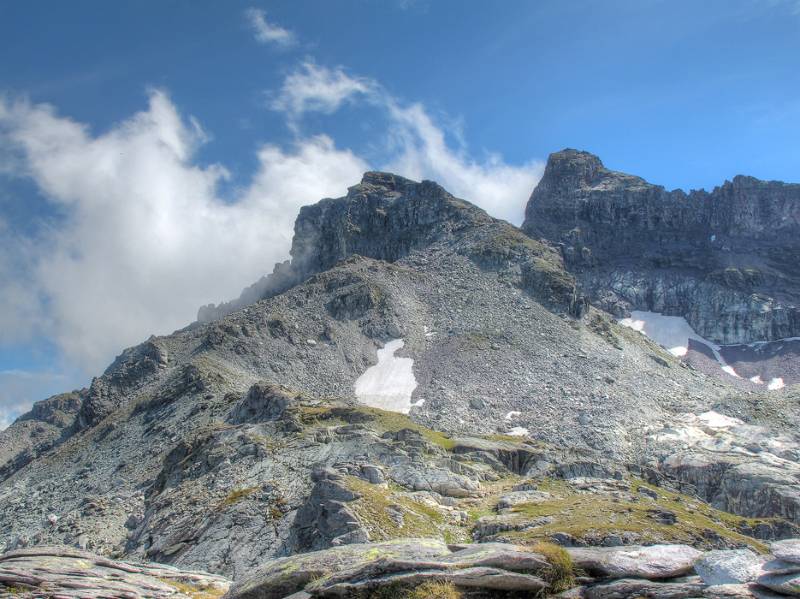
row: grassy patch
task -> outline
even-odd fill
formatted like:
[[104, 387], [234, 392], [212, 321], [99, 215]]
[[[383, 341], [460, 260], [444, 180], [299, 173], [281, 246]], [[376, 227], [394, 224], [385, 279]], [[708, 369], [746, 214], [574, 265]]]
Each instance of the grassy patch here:
[[544, 542], [538, 542], [532, 547], [532, 551], [541, 555], [546, 559], [549, 565], [549, 569], [541, 574], [542, 578], [550, 585], [552, 592], [557, 593], [564, 591], [575, 586], [575, 578], [573, 562], [570, 555], [564, 548], [552, 543]]
[[460, 599], [463, 595], [452, 582], [444, 581], [430, 581], [421, 584], [412, 589], [410, 589], [402, 595], [403, 599]]
[[485, 516], [496, 515], [496, 508], [499, 497], [513, 490], [513, 488], [522, 478], [518, 475], [512, 474], [492, 482], [482, 482], [482, 486], [485, 493], [483, 498], [476, 500], [468, 500], [470, 505], [463, 507], [468, 515], [470, 522], [474, 523], [480, 518]]
[[621, 350], [622, 346], [619, 339], [615, 334], [613, 325], [609, 318], [598, 311], [592, 310], [591, 316], [588, 321], [587, 327], [614, 348]]
[[193, 599], [217, 599], [221, 597], [225, 594], [224, 590], [211, 587], [199, 587], [188, 583], [173, 579], [165, 578], [160, 578], [161, 581], [176, 589], [179, 592]]
[[326, 406], [301, 406], [300, 411], [301, 419], [306, 425], [321, 424], [372, 423], [377, 432], [397, 432], [404, 429], [415, 431], [432, 444], [449, 451], [455, 447], [455, 443], [450, 437], [443, 433], [429, 429], [412, 421], [407, 415], [383, 410], [366, 406], [350, 407]]
[[453, 583], [443, 580], [432, 580], [420, 584], [414, 587], [405, 586], [397, 583], [381, 587], [364, 592], [359, 595], [358, 599], [460, 599], [464, 596]]
[[[348, 504], [369, 531], [371, 540], [376, 541], [407, 537], [415, 537], [448, 538], [452, 541], [463, 542], [468, 538], [466, 528], [449, 523], [446, 515], [437, 508], [417, 501], [400, 493], [396, 493], [381, 485], [374, 485], [356, 477], [347, 476], [347, 487], [362, 497]], [[393, 510], [402, 513], [402, 525], [389, 515]]]
[[[760, 520], [750, 520], [717, 510], [700, 500], [652, 486], [636, 479], [631, 482], [629, 499], [608, 494], [577, 492], [565, 481], [543, 479], [540, 488], [551, 493], [551, 498], [542, 501], [517, 505], [511, 511], [525, 519], [552, 517], [552, 522], [527, 530], [504, 533], [510, 538], [522, 542], [549, 538], [554, 532], [565, 532], [579, 538], [587, 536], [602, 536], [632, 532], [638, 534], [642, 543], [668, 542], [673, 543], [685, 543], [700, 547], [711, 546], [710, 540], [717, 536], [736, 545], [747, 545], [761, 552], [766, 551], [766, 544], [738, 532], [735, 527], [744, 523], [756, 524]], [[672, 524], [659, 521], [653, 516], [667, 511], [675, 515], [676, 521]], [[651, 499], [637, 493], [643, 486], [657, 494], [657, 499]]]

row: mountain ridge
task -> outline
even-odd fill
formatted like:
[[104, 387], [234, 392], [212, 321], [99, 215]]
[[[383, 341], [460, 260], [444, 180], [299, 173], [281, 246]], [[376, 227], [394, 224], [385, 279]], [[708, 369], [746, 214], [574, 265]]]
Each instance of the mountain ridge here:
[[[0, 545], [7, 550], [33, 545], [65, 544], [116, 557], [161, 562], [241, 579], [267, 558], [411, 536], [433, 536], [442, 542], [549, 541], [585, 545], [686, 542], [705, 548], [763, 547], [760, 539], [786, 537], [800, 531], [800, 443], [796, 431], [796, 390], [788, 389], [756, 401], [723, 378], [705, 375], [589, 303], [581, 286], [585, 276], [558, 241], [534, 239], [430, 182], [417, 183], [386, 173], [369, 173], [344, 196], [303, 208], [296, 222], [291, 261], [258, 301], [126, 350], [86, 390], [45, 400], [0, 435]], [[355, 382], [380, 360], [377, 352], [396, 339], [404, 341], [395, 357], [412, 361], [414, 381], [408, 416], [362, 403]]]

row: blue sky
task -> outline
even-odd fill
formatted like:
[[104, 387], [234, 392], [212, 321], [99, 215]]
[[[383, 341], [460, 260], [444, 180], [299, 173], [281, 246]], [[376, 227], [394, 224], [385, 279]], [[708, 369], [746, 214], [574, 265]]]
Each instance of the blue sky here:
[[508, 0], [500, 4], [463, 0], [366, 0], [267, 2], [0, 2], [0, 318], [0, 426], [37, 398], [89, 382], [124, 347], [191, 322], [198, 305], [230, 298], [286, 256], [296, 209], [325, 195], [341, 195], [366, 168], [390, 168], [408, 176], [432, 178], [498, 216], [519, 223], [523, 207], [549, 153], [569, 146], [593, 151], [611, 168], [637, 174], [669, 188], [709, 188], [739, 173], [770, 179], [800, 181], [800, 0], [537, 2]]

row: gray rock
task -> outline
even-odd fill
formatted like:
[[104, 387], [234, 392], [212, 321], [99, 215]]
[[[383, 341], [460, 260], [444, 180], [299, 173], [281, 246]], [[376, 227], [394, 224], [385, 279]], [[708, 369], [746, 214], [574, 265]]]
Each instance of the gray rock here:
[[248, 579], [238, 583], [229, 592], [228, 599], [277, 599], [304, 590], [316, 597], [351, 597], [361, 593], [395, 585], [414, 586], [426, 580], [448, 580], [461, 587], [483, 591], [499, 591], [540, 592], [548, 585], [534, 573], [546, 571], [549, 566], [543, 557], [524, 548], [505, 544], [490, 544], [456, 548], [453, 552], [443, 543], [427, 540], [407, 539], [380, 543], [346, 546], [274, 560], [265, 563]]
[[706, 585], [699, 581], [685, 582], [657, 582], [639, 579], [620, 579], [606, 583], [594, 585], [585, 588], [582, 595], [585, 599], [632, 599], [636, 597], [646, 597], [654, 599], [680, 599], [703, 596]]
[[[216, 596], [224, 593], [230, 585], [230, 581], [221, 577], [201, 572], [185, 571], [158, 564], [136, 564], [113, 560], [76, 549], [65, 547], [44, 546], [10, 552], [0, 556], [0, 595], [4, 586], [13, 589], [12, 594], [16, 597], [53, 597], [83, 599], [117, 597], [129, 599], [189, 598], [196, 593], [213, 592]], [[191, 595], [183, 593], [180, 588], [191, 589]]]
[[800, 596], [800, 572], [785, 574], [765, 574], [759, 577], [756, 582], [760, 585], [778, 593], [785, 595]]
[[705, 584], [710, 585], [745, 584], [753, 581], [763, 574], [763, 569], [766, 559], [747, 549], [740, 550], [724, 550], [712, 551], [705, 553], [696, 560], [694, 564], [695, 571], [703, 580]]
[[567, 549], [575, 564], [590, 574], [612, 578], [643, 578], [652, 580], [672, 578], [693, 572], [693, 563], [701, 555], [700, 551], [686, 545], [652, 545], [654, 546], [643, 546], [572, 548]]
[[770, 552], [778, 559], [787, 562], [800, 564], [800, 539], [787, 539], [785, 540], [777, 541], [770, 544]]
[[517, 505], [527, 503], [532, 503], [544, 501], [551, 497], [550, 493], [534, 490], [530, 490], [526, 491], [517, 491], [502, 496], [499, 500], [497, 506], [498, 511], [512, 508]]
[[[777, 256], [797, 256], [800, 249], [800, 215], [796, 208], [800, 199], [800, 186], [739, 176], [708, 193], [702, 190], [687, 194], [679, 190], [669, 192], [638, 177], [605, 169], [599, 158], [586, 152], [566, 150], [550, 155], [543, 177], [528, 201], [523, 229], [533, 236], [562, 244], [565, 259], [597, 303], [611, 312], [620, 315], [635, 309], [684, 316], [700, 335], [719, 343], [744, 343], [793, 337], [800, 334], [800, 289], [792, 279], [794, 266]], [[766, 269], [750, 268], [757, 263], [770, 264]]]

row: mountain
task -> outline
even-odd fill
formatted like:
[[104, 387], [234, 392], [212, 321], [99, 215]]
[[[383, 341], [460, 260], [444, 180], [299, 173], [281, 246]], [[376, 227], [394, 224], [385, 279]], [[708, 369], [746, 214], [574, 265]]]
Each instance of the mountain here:
[[[629, 316], [632, 311], [648, 311], [685, 318], [707, 347], [721, 343], [722, 358], [745, 379], [758, 378], [762, 381], [781, 378], [785, 384], [800, 382], [797, 364], [800, 353], [800, 285], [800, 186], [739, 176], [712, 191], [667, 191], [638, 177], [605, 169], [599, 158], [587, 152], [566, 150], [550, 155], [542, 180], [531, 195], [522, 227], [529, 235], [546, 239], [560, 248], [570, 273], [577, 278], [592, 304], [618, 317]], [[702, 347], [694, 359], [703, 363]], [[788, 362], [776, 368], [774, 362]]]
[[[88, 388], [45, 400], [0, 434], [0, 549], [66, 544], [116, 559], [156, 561], [245, 581], [264, 561], [257, 586], [236, 585], [231, 596], [285, 596], [331, 573], [314, 560], [340, 560], [361, 569], [364, 556], [387, 550], [403, 563], [437, 563], [434, 572], [450, 572], [456, 562], [471, 570], [458, 583], [491, 590], [490, 580], [515, 580], [529, 590], [555, 587], [513, 575], [495, 543], [583, 545], [685, 544], [704, 549], [741, 547], [766, 550], [766, 540], [797, 535], [800, 522], [799, 394], [793, 387], [757, 395], [734, 380], [706, 373], [616, 320], [637, 309], [685, 316], [695, 329], [717, 341], [765, 339], [794, 332], [792, 267], [780, 268], [778, 241], [791, 251], [797, 212], [793, 186], [764, 184], [784, 194], [779, 202], [753, 183], [759, 216], [721, 226], [723, 208], [703, 208], [728, 247], [738, 238], [762, 263], [762, 312], [746, 312], [756, 331], [735, 333], [661, 303], [636, 303], [623, 285], [602, 290], [598, 281], [680, 277], [687, 287], [714, 294], [711, 309], [725, 313], [745, 291], [711, 276], [718, 268], [693, 257], [695, 245], [666, 214], [689, 221], [688, 198], [606, 170], [589, 154], [566, 151], [554, 155], [530, 202], [523, 232], [428, 181], [417, 183], [388, 173], [369, 173], [343, 197], [303, 207], [296, 221], [290, 260], [230, 304], [202, 309], [198, 323], [124, 351]], [[657, 240], [628, 226], [658, 207], [665, 214], [642, 227], [671, 222]], [[315, 596], [352, 596], [351, 580], [319, 584]], [[475, 573], [488, 563], [465, 544], [483, 542], [498, 571]], [[277, 564], [299, 573], [288, 586], [275, 585]], [[777, 223], [775, 213], [787, 216], [773, 238], [755, 228]], [[516, 556], [535, 572], [545, 558], [527, 553]], [[745, 256], [710, 245], [706, 255], [737, 257]], [[600, 560], [599, 553], [574, 553], [573, 560]], [[695, 549], [677, 549], [680, 560], [695, 559]], [[666, 262], [653, 263], [660, 242]], [[660, 205], [674, 197], [676, 208]], [[436, 541], [402, 541], [429, 536]]]

